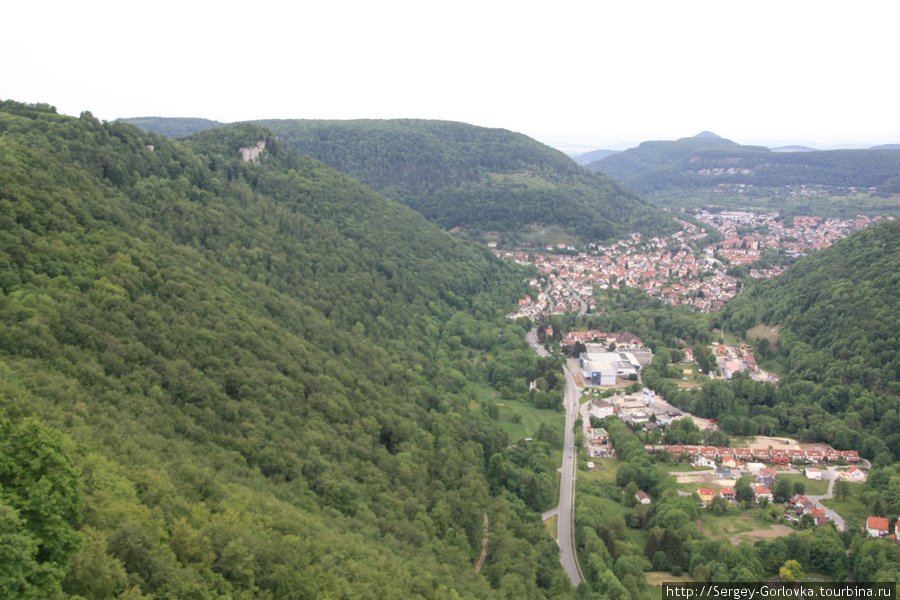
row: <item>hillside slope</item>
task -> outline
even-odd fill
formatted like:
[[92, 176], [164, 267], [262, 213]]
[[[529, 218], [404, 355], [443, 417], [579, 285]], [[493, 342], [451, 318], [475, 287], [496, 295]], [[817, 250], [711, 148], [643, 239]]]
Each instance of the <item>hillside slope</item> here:
[[505, 130], [484, 128], [456, 122], [408, 119], [343, 121], [277, 120], [255, 122], [278, 134], [285, 143], [355, 178], [383, 194], [414, 209], [444, 229], [462, 229], [475, 234], [494, 231], [515, 235], [551, 228], [551, 233], [543, 237], [551, 242], [561, 230], [586, 241], [608, 240], [635, 230], [654, 234], [673, 230], [675, 224], [663, 213], [605, 176], [587, 173], [562, 153], [520, 134]]
[[[537, 516], [554, 481], [546, 442], [517, 452], [485, 416], [472, 410], [467, 382], [508, 354], [519, 365], [504, 384], [524, 388], [534, 366], [520, 328], [499, 318], [519, 296], [523, 273], [479, 250], [458, 243], [414, 213], [312, 159], [285, 152], [270, 131], [254, 126], [214, 129], [178, 143], [122, 123], [102, 123], [85, 112], [76, 120], [47, 109], [6, 101], [0, 105], [0, 401], [0, 542], [6, 550], [0, 588], [9, 598], [452, 598], [543, 597], [571, 595], [555, 547]], [[486, 513], [490, 518], [490, 547], [484, 567], [475, 575]], [[240, 161], [238, 150], [262, 142], [261, 164]]]
[[759, 323], [782, 326], [776, 353], [766, 343], [760, 347], [762, 358], [772, 358], [786, 369], [778, 393], [772, 397], [781, 426], [809, 441], [827, 441], [843, 449], [858, 449], [866, 458], [892, 461], [900, 457], [900, 317], [900, 221], [890, 221], [858, 232], [824, 250], [803, 259], [777, 278], [754, 286], [727, 303], [723, 312], [729, 329], [738, 334]]

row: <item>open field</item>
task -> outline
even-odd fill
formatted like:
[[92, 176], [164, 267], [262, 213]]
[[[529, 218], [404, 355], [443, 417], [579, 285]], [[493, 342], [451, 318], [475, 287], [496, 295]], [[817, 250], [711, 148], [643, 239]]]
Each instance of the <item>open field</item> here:
[[666, 571], [660, 572], [649, 572], [645, 573], [647, 582], [650, 586], [650, 591], [652, 600], [662, 600], [663, 589], [662, 586], [663, 583], [690, 583], [695, 581], [689, 574], [685, 573], [677, 577]]
[[726, 538], [736, 545], [745, 541], [751, 544], [760, 539], [768, 539], [789, 534], [795, 530], [790, 527], [779, 524], [774, 524], [762, 517], [757, 509], [739, 511], [733, 507], [726, 515], [718, 517], [705, 510], [697, 524], [703, 534], [711, 538]]
[[747, 330], [747, 335], [748, 339], [767, 339], [770, 343], [773, 349], [777, 349], [781, 325], [772, 325], [761, 324]]
[[482, 402], [492, 402], [500, 408], [500, 417], [497, 423], [509, 436], [510, 441], [514, 442], [526, 437], [533, 437], [542, 423], [560, 428], [564, 427], [565, 421], [564, 413], [546, 409], [538, 409], [529, 403], [508, 399], [501, 398], [498, 392], [489, 386], [477, 383], [470, 383], [469, 387], [475, 392], [476, 400], [472, 406], [473, 410], [479, 410]]
[[784, 478], [790, 481], [792, 485], [796, 482], [802, 482], [805, 486], [806, 491], [805, 495], [809, 496], [812, 495], [817, 496], [826, 494], [827, 492], [829, 482], [826, 480], [817, 481], [809, 479], [804, 474], [778, 474], [778, 478]]
[[821, 501], [825, 506], [835, 511], [845, 519], [848, 529], [858, 526], [862, 526], [869, 515], [869, 510], [866, 504], [863, 500], [863, 496], [870, 490], [869, 486], [865, 483], [852, 483], [849, 487], [848, 495], [842, 500], [838, 500], [834, 498]]
[[621, 465], [620, 460], [613, 458], [595, 458], [591, 460], [595, 465], [594, 471], [579, 470], [578, 475], [579, 479], [594, 481], [608, 481], [615, 482], [618, 471]]
[[695, 581], [689, 574], [685, 573], [679, 576], [673, 576], [669, 571], [662, 571], [660, 572], [649, 572], [645, 573], [648, 584], [652, 586], [660, 586], [664, 583], [689, 583]]

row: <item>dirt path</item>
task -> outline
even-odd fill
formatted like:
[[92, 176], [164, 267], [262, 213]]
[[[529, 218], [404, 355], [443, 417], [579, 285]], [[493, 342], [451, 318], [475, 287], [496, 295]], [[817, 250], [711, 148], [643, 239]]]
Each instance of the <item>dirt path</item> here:
[[479, 573], [484, 561], [486, 557], [487, 548], [488, 542], [488, 534], [489, 522], [487, 513], [484, 513], [484, 526], [482, 544], [482, 551], [479, 559], [476, 564], [474, 568], [474, 573]]

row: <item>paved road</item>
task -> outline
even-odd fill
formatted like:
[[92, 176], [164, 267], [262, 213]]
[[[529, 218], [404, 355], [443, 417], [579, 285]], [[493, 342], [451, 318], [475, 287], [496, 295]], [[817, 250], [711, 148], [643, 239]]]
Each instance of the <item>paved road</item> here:
[[837, 530], [844, 531], [846, 526], [844, 519], [836, 512], [822, 504], [821, 500], [832, 498], [835, 482], [840, 476], [835, 467], [829, 467], [823, 472], [824, 476], [828, 479], [829, 483], [826, 495], [814, 496], [807, 495], [807, 498], [819, 508], [824, 509], [827, 517], [836, 523]]
[[580, 304], [580, 308], [578, 316], [582, 316], [586, 314], [588, 307], [587, 303], [580, 294], [576, 293], [572, 286], [567, 283], [567, 285], [572, 293]]
[[[567, 383], [564, 398], [564, 404], [566, 411], [566, 420], [560, 483], [560, 499], [557, 507], [544, 513], [544, 520], [554, 514], [558, 515], [558, 525], [557, 542], [560, 548], [561, 562], [573, 585], [577, 586], [583, 581], [574, 546], [574, 492], [576, 476], [576, 465], [574, 445], [574, 425], [578, 411], [578, 402], [580, 394], [573, 375], [564, 364], [564, 373]], [[532, 329], [526, 336], [526, 340], [540, 357], [550, 355], [537, 341], [536, 330]]]
[[531, 329], [526, 335], [526, 342], [535, 350], [538, 355], [542, 357], [546, 357], [550, 356], [549, 352], [538, 342], [537, 336], [536, 329]]
[[578, 409], [579, 395], [573, 374], [567, 368], [564, 371], [567, 383], [565, 396], [566, 418], [565, 436], [562, 467], [561, 472], [558, 529], [557, 539], [560, 549], [561, 562], [573, 585], [577, 586], [583, 581], [574, 546], [574, 494], [576, 475], [576, 465], [574, 445], [574, 425]]

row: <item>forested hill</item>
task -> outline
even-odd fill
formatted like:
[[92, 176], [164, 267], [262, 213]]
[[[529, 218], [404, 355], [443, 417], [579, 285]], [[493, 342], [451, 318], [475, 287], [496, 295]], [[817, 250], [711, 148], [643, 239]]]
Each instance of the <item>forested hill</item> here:
[[775, 152], [763, 147], [742, 145], [710, 133], [672, 141], [649, 141], [587, 165], [588, 170], [607, 174], [636, 192], [650, 199], [679, 192], [689, 193], [723, 184], [743, 184], [772, 188], [794, 185], [852, 186], [865, 189], [882, 186], [894, 189], [896, 182], [890, 181], [900, 176], [900, 150], [880, 149], [803, 152]]
[[801, 260], [777, 278], [752, 287], [726, 304], [723, 314], [731, 330], [739, 334], [757, 324], [782, 325], [776, 353], [763, 343], [761, 357], [778, 360], [787, 371], [778, 391], [779, 405], [775, 407], [782, 427], [809, 441], [825, 440], [841, 448], [858, 450], [869, 459], [878, 459], [882, 466], [900, 458], [900, 301], [900, 221], [890, 221], [858, 232], [828, 248]]
[[428, 120], [359, 120], [355, 121], [275, 120], [255, 122], [276, 133], [285, 143], [353, 177], [394, 200], [410, 206], [446, 230], [458, 228], [475, 234], [492, 231], [513, 235], [546, 231], [545, 240], [556, 241], [562, 231], [586, 241], [608, 240], [633, 231], [655, 234], [674, 230], [674, 224], [670, 218], [606, 176], [587, 173], [564, 154], [523, 135], [506, 130], [485, 128], [456, 122]]
[[[50, 106], [0, 102], [0, 385], [0, 595], [6, 598], [167, 599], [286, 598], [572, 598], [571, 588], [538, 514], [548, 503], [555, 481], [547, 443], [540, 439], [518, 450], [474, 403], [468, 381], [490, 373], [494, 386], [524, 388], [540, 366], [524, 343], [524, 330], [501, 317], [523, 292], [521, 270], [454, 240], [419, 216], [321, 163], [284, 150], [271, 132], [254, 125], [212, 129], [178, 143], [126, 124], [60, 116]], [[479, 573], [472, 568], [481, 553], [485, 514], [491, 523], [487, 557]], [[241, 162], [239, 148], [261, 147], [260, 163]]]

